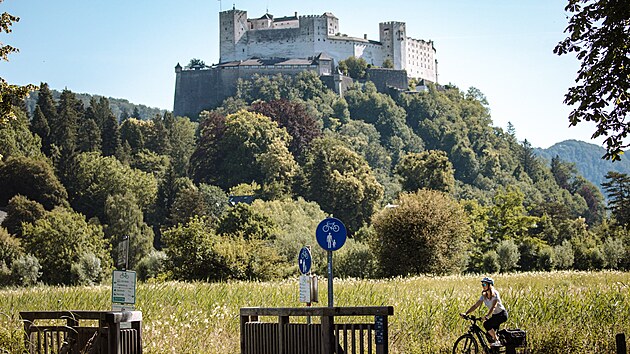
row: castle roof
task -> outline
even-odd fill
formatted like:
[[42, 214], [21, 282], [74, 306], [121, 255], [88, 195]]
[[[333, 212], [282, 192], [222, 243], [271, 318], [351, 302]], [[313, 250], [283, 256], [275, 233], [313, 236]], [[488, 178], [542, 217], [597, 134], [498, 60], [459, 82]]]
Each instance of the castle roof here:
[[268, 13], [265, 14], [261, 17], [258, 19], [266, 19], [273, 20], [273, 15], [272, 15]]
[[305, 66], [316, 65], [321, 60], [332, 60], [334, 59], [325, 53], [319, 53], [318, 55], [312, 58], [305, 59], [301, 58], [253, 58], [249, 58], [245, 60], [227, 62], [216, 65], [219, 67], [240, 67], [249, 66], [247, 67], [257, 66], [261, 67], [266, 66], [285, 66], [289, 65], [294, 66]]
[[277, 18], [273, 21], [276, 22], [282, 22], [287, 21], [298, 20], [298, 17], [296, 16], [284, 16], [286, 17]]

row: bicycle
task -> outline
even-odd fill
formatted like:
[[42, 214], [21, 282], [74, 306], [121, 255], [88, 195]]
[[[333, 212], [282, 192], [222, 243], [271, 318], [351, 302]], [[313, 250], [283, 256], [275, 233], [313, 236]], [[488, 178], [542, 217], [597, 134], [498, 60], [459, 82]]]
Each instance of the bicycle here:
[[483, 351], [483, 353], [487, 354], [506, 353], [506, 346], [496, 347], [491, 347], [489, 344], [491, 337], [486, 331], [477, 325], [477, 322], [484, 319], [470, 315], [466, 315], [462, 317], [471, 322], [468, 332], [459, 337], [455, 342], [453, 349], [453, 354], [472, 354], [481, 353], [479, 346]]

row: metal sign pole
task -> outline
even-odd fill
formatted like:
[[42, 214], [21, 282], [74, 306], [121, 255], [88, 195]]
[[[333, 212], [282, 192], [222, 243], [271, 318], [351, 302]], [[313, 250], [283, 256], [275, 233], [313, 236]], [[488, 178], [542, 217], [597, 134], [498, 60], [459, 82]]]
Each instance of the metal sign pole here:
[[334, 304], [333, 297], [333, 266], [332, 268], [333, 256], [332, 258], [333, 253], [332, 251], [328, 251], [328, 307], [333, 307], [333, 302]]

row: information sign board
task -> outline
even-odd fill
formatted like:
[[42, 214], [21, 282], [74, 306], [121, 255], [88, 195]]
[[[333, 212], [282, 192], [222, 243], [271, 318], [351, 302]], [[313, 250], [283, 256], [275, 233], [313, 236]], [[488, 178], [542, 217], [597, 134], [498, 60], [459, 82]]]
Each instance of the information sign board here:
[[112, 303], [135, 304], [136, 300], [136, 271], [122, 271], [114, 270], [112, 278]]

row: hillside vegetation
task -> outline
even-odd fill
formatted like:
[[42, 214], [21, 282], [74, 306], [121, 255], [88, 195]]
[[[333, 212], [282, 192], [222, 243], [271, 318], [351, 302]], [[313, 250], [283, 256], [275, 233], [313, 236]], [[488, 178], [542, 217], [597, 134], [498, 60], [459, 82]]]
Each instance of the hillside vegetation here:
[[581, 141], [573, 140], [567, 140], [556, 144], [546, 149], [536, 149], [537, 154], [549, 161], [554, 157], [558, 156], [562, 160], [575, 165], [579, 173], [596, 186], [601, 189], [601, 185], [606, 181], [605, 177], [608, 172], [612, 171], [626, 174], [630, 174], [630, 161], [626, 158], [622, 157], [620, 161], [614, 161], [602, 159], [606, 152], [604, 148], [600, 146]]
[[[630, 333], [630, 288], [630, 275], [626, 272], [547, 272], [539, 273], [506, 274], [495, 277], [497, 287], [509, 312], [508, 328], [521, 328], [527, 330], [530, 354], [608, 353], [615, 352], [615, 333]], [[299, 307], [297, 278], [282, 281], [262, 282], [196, 283], [175, 282], [139, 284], [136, 308], [143, 312], [143, 349], [145, 353], [236, 353], [240, 352], [239, 311], [240, 307]], [[394, 314], [389, 320], [390, 353], [449, 353], [456, 338], [466, 331], [468, 323], [457, 316], [477, 300], [480, 294], [479, 275], [461, 276], [396, 278], [385, 280], [335, 280], [335, 306], [394, 306]], [[23, 344], [22, 325], [16, 311], [29, 311], [62, 309], [109, 310], [111, 296], [109, 286], [89, 287], [55, 287], [39, 286], [29, 289], [0, 291], [0, 348], [10, 348], [12, 353], [18, 353]], [[320, 281], [320, 306], [327, 303], [326, 281]], [[262, 322], [277, 322], [277, 318], [263, 317]], [[362, 321], [373, 322], [374, 318], [363, 318]], [[303, 323], [305, 319], [294, 319]]]
[[[314, 72], [305, 72], [295, 76], [256, 77], [238, 84], [237, 95], [195, 117], [175, 117], [167, 111], [145, 119], [124, 116], [118, 120], [108, 99], [92, 97], [87, 103], [68, 89], [57, 98], [45, 83], [40, 86], [32, 113], [23, 101], [14, 100], [14, 118], [0, 128], [0, 206], [8, 213], [0, 228], [0, 284], [29, 286], [38, 283], [71, 285], [100, 283], [113, 269], [119, 243], [125, 235], [130, 237], [129, 268], [137, 270], [141, 279], [201, 281], [268, 280], [288, 277], [296, 273], [295, 257], [301, 246], [312, 245], [317, 272], [324, 273], [326, 255], [316, 244], [313, 233], [319, 221], [331, 215], [345, 222], [350, 239], [336, 254], [335, 273], [338, 277], [376, 278], [428, 274], [444, 275], [477, 272], [625, 269], [630, 267], [626, 186], [630, 180], [611, 175], [612, 213], [606, 214], [604, 199], [598, 188], [578, 173], [574, 165], [557, 158], [546, 164], [527, 141], [516, 141], [515, 132], [494, 127], [484, 95], [473, 87], [465, 91], [453, 86], [429, 86], [426, 92], [383, 94], [371, 83], [355, 84], [341, 97], [326, 88]], [[227, 196], [252, 196], [254, 203], [230, 205]]]

